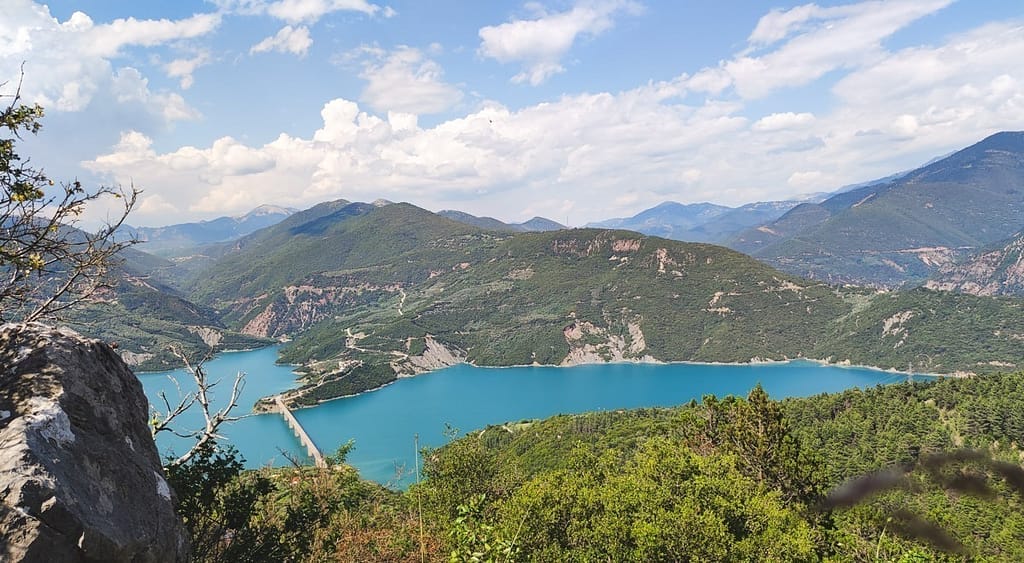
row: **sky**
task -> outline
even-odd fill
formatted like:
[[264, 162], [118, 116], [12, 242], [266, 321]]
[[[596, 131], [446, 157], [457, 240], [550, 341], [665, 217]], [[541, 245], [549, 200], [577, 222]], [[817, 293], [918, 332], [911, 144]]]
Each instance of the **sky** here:
[[1004, 0], [902, 0], [818, 3], [627, 0], [456, 1], [452, 0], [293, 0], [59, 1], [1, 0], [0, 13], [0, 92], [9, 100], [20, 80], [22, 101], [44, 106], [43, 131], [20, 142], [20, 151], [55, 179], [80, 179], [88, 186], [134, 186], [144, 191], [128, 223], [149, 227], [240, 214], [262, 204], [304, 208], [332, 199], [406, 201], [434, 211], [450, 208], [516, 222], [540, 215], [571, 225], [630, 215], [665, 201], [730, 205], [796, 198], [905, 171], [1003, 130], [1024, 130], [1024, 3]]

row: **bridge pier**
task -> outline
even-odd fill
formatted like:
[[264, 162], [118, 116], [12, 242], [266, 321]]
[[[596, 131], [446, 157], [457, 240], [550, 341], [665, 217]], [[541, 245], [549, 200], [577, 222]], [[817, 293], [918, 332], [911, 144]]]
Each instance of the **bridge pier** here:
[[277, 409], [282, 415], [288, 425], [299, 439], [300, 443], [305, 447], [309, 456], [313, 458], [315, 467], [326, 468], [327, 464], [323, 456], [315, 444], [294, 416], [292, 412], [282, 400], [280, 396], [274, 398]]

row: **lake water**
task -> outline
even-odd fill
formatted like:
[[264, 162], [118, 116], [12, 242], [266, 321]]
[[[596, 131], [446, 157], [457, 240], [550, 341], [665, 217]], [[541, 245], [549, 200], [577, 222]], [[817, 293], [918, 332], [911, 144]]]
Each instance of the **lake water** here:
[[[298, 420], [325, 454], [352, 439], [356, 443], [347, 460], [361, 471], [363, 477], [387, 484], [407, 485], [409, 477], [396, 482], [396, 469], [404, 467], [409, 474], [414, 466], [415, 438], [418, 434], [420, 446], [438, 446], [444, 444], [446, 425], [466, 432], [492, 424], [564, 413], [678, 405], [706, 395], [746, 395], [758, 382], [775, 399], [892, 383], [906, 379], [904, 375], [870, 369], [827, 366], [800, 361], [783, 363], [743, 365], [670, 364], [601, 364], [567, 368], [545, 367], [485, 368], [459, 365], [400, 381], [379, 390], [295, 411]], [[275, 365], [276, 346], [254, 351], [222, 354], [207, 364], [208, 372], [224, 379], [216, 397], [227, 397], [234, 374], [240, 370], [247, 374], [245, 392], [239, 408], [246, 413], [258, 397], [283, 391], [296, 383], [290, 367]], [[252, 416], [231, 424], [224, 433], [246, 458], [248, 466], [288, 464], [281, 450], [304, 458], [299, 443], [278, 414]], [[182, 371], [139, 375], [152, 403], [160, 390], [178, 393], [167, 376], [181, 379]], [[184, 442], [163, 434], [158, 441], [161, 451], [181, 448]], [[202, 422], [197, 413], [190, 421], [193, 428]]]

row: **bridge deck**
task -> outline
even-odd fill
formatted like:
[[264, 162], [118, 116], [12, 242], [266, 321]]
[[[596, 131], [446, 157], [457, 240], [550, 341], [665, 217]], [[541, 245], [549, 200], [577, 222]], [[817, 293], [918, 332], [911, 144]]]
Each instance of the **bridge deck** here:
[[309, 456], [313, 458], [316, 467], [327, 467], [326, 461], [320, 451], [301, 425], [294, 416], [278, 395], [275, 399], [277, 409], [282, 415], [288, 425], [299, 439], [301, 444], [306, 448]]

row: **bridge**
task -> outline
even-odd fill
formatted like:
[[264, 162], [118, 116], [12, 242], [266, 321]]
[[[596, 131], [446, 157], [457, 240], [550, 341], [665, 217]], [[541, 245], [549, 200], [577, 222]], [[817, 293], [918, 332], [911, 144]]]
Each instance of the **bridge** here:
[[327, 464], [323, 456], [315, 444], [295, 417], [291, 411], [283, 401], [279, 395], [274, 398], [276, 408], [282, 415], [287, 423], [299, 440], [303, 447], [305, 447], [309, 455], [314, 461], [315, 466], [321, 468], [326, 468]]

